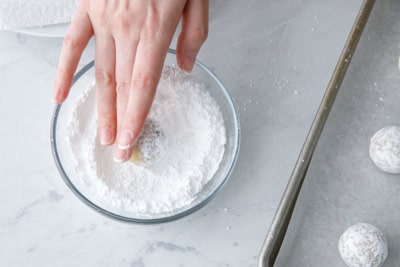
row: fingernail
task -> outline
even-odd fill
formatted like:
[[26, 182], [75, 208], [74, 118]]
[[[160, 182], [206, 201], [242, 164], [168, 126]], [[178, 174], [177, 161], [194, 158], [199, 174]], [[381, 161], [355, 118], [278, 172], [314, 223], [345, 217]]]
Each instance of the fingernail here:
[[52, 100], [55, 104], [59, 104], [60, 101], [59, 100], [61, 96], [61, 91], [56, 89], [53, 91], [53, 95]]
[[59, 102], [56, 97], [54, 97], [53, 96], [52, 101], [54, 104], [59, 104]]
[[191, 72], [193, 68], [194, 63], [197, 53], [195, 52], [185, 52], [182, 61], [182, 66], [183, 70], [187, 72]]
[[122, 150], [126, 150], [130, 148], [131, 147], [133, 142], [132, 141], [132, 135], [130, 131], [126, 130], [121, 134], [121, 135], [118, 142], [118, 148]]
[[53, 90], [53, 101], [57, 103], [59, 98], [60, 98], [60, 90], [56, 84]]
[[115, 157], [113, 158], [114, 162], [119, 163], [121, 163], [127, 160], [123, 159], [120, 159]]
[[114, 161], [118, 163], [124, 162], [128, 160], [128, 150], [122, 150], [116, 149], [114, 153]]
[[99, 132], [100, 136], [100, 143], [103, 145], [111, 145], [113, 142], [113, 132], [111, 128], [107, 127], [102, 127]]

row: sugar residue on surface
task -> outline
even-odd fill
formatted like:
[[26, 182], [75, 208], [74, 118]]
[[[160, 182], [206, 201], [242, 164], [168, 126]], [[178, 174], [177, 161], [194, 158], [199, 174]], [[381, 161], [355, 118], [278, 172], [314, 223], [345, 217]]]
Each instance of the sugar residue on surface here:
[[102, 146], [98, 139], [96, 125], [95, 84], [91, 84], [80, 96], [68, 122], [67, 139], [74, 161], [75, 170], [87, 186], [94, 186], [99, 198], [116, 208], [142, 216], [171, 212], [189, 205], [207, 182], [211, 179], [216, 172], [222, 159], [225, 150], [226, 136], [223, 116], [219, 107], [216, 102], [205, 89], [203, 84], [195, 82], [191, 76], [171, 67], [165, 66], [149, 116], [150, 120], [157, 123], [163, 131], [163, 144], [165, 152], [162, 158], [150, 166], [142, 166], [129, 163], [117, 163], [113, 161], [113, 148]]

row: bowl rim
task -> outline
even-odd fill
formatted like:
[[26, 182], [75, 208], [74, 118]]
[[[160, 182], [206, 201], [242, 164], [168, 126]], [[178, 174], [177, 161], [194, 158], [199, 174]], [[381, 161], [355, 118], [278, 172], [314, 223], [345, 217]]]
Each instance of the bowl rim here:
[[[211, 193], [203, 200], [195, 205], [178, 213], [168, 216], [156, 218], [134, 218], [120, 215], [109, 211], [97, 205], [90, 200], [78, 190], [69, 178], [61, 162], [57, 146], [57, 137], [56, 132], [58, 117], [63, 103], [55, 105], [51, 121], [50, 136], [51, 148], [54, 161], [58, 171], [67, 186], [74, 194], [78, 199], [97, 212], [107, 217], [121, 222], [141, 224], [155, 224], [173, 221], [187, 216], [202, 208], [212, 200], [220, 189], [224, 186], [231, 175], [236, 165], [240, 148], [241, 131], [239, 118], [237, 109], [231, 95], [223, 84], [215, 74], [204, 64], [200, 61], [196, 59], [195, 64], [203, 70], [206, 74], [210, 76], [221, 90], [228, 101], [230, 108], [233, 112], [234, 116], [233, 120], [236, 131], [236, 136], [233, 159], [228, 170], [227, 174], [219, 185], [215, 187]], [[74, 77], [72, 85], [85, 73], [94, 66], [94, 60], [93, 60], [78, 71]], [[169, 54], [176, 55], [176, 50], [169, 48], [168, 51]]]

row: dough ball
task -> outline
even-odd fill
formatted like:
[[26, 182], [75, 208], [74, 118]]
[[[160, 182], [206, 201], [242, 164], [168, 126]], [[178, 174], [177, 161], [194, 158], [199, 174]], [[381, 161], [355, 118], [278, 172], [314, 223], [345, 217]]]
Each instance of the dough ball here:
[[134, 147], [132, 157], [131, 155], [130, 161], [138, 165], [145, 166], [149, 166], [159, 160], [164, 156], [165, 152], [165, 148], [166, 138], [165, 134], [163, 130], [158, 122], [152, 119], [148, 118], [145, 123], [143, 130]]
[[369, 153], [372, 160], [378, 168], [386, 172], [391, 173], [400, 173], [400, 127], [394, 126], [389, 126], [383, 128], [377, 132], [373, 135], [370, 141]]
[[341, 236], [338, 245], [339, 253], [346, 264], [350, 267], [377, 267], [382, 266], [388, 255], [388, 250], [387, 241], [383, 233], [379, 229], [372, 225], [365, 223], [359, 223], [349, 227]]

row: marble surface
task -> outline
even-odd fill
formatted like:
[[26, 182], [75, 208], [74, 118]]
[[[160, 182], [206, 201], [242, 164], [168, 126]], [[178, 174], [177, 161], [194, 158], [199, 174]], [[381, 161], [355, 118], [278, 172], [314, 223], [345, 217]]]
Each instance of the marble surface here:
[[[88, 208], [71, 193], [58, 174], [51, 155], [49, 137], [51, 116], [54, 107], [50, 100], [57, 62], [62, 40], [24, 35], [11, 32], [0, 32], [0, 122], [0, 152], [0, 253], [2, 266], [246, 266], [255, 266], [260, 248], [317, 108], [359, 8], [362, 0], [337, 0], [326, 2], [317, 0], [249, 1], [222, 1], [212, 1], [210, 8], [210, 35], [198, 58], [213, 69], [233, 95], [240, 113], [242, 132], [242, 146], [237, 166], [227, 184], [209, 204], [195, 213], [177, 221], [156, 225], [137, 225], [118, 222], [108, 219]], [[81, 67], [93, 58], [93, 41], [81, 59]]]

